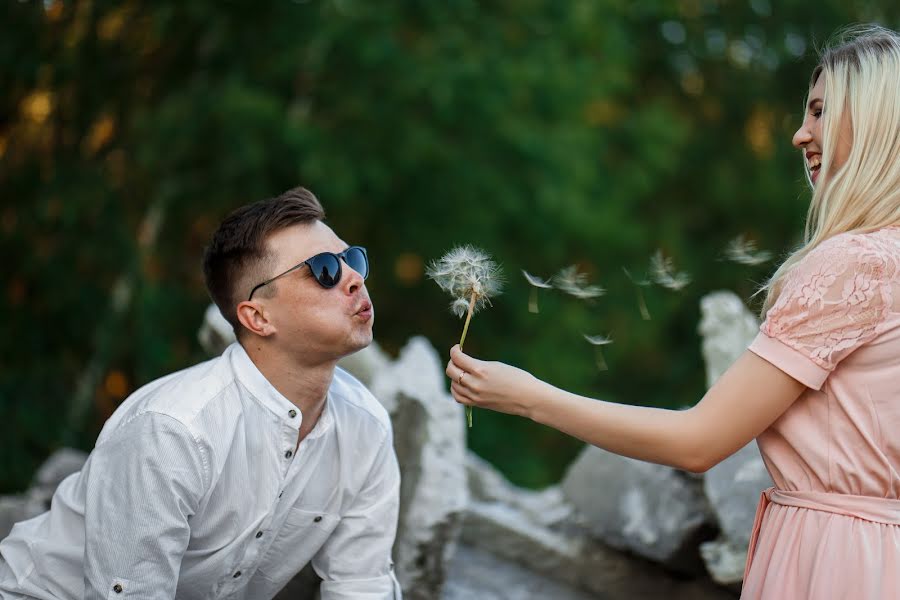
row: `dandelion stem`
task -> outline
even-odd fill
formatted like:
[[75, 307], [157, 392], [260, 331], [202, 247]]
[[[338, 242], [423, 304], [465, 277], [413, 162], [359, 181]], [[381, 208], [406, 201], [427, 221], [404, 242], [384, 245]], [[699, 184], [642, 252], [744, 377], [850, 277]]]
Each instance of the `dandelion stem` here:
[[537, 288], [532, 288], [531, 292], [530, 292], [528, 308], [529, 312], [535, 314], [539, 313], [537, 293]]
[[[477, 294], [473, 291], [469, 304], [468, 312], [459, 344], [461, 350], [462, 350], [465, 339], [477, 297]], [[473, 420], [472, 407], [467, 405], [465, 410], [468, 427], [471, 428], [473, 424]]]
[[645, 320], [652, 320], [644, 298], [642, 291], [637, 287], [637, 292], [639, 303], [639, 307], [642, 319]]
[[473, 292], [469, 303], [468, 312], [459, 345], [461, 350], [462, 350], [471, 318], [472, 316], [477, 296], [477, 294]]
[[596, 364], [597, 368], [601, 371], [608, 371], [608, 366], [606, 362], [603, 353], [598, 345], [596, 348]]

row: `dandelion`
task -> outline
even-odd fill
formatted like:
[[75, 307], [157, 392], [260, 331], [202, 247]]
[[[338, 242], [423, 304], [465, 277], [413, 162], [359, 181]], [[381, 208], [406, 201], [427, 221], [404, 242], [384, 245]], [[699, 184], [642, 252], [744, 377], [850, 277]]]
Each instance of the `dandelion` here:
[[640, 314], [643, 320], [652, 320], [641, 288], [651, 285], [651, 281], [647, 279], [640, 280], [636, 280], [627, 269], [623, 265], [622, 269], [626, 276], [635, 286], [637, 294]]
[[[433, 279], [441, 289], [447, 292], [454, 298], [451, 304], [451, 311], [459, 317], [467, 315], [459, 344], [461, 349], [464, 343], [472, 315], [479, 310], [490, 305], [490, 298], [502, 292], [502, 277], [499, 266], [483, 251], [468, 245], [453, 248], [440, 259], [432, 262], [426, 272], [429, 278]], [[472, 410], [467, 405], [466, 412], [468, 426], [472, 427]]]
[[614, 343], [611, 337], [600, 335], [592, 335], [582, 334], [585, 340], [590, 344], [596, 348], [596, 363], [599, 370], [604, 371], [609, 370], [600, 347]]
[[552, 287], [551, 280], [544, 280], [527, 272], [522, 269], [522, 273], [527, 281], [532, 287], [529, 299], [529, 304], [528, 306], [529, 312], [537, 314], [539, 312], [538, 303], [538, 298], [537, 293], [538, 289], [548, 289]]
[[684, 272], [675, 272], [674, 265], [672, 259], [663, 255], [662, 250], [657, 250], [651, 260], [651, 270], [653, 274], [653, 280], [658, 284], [674, 291], [679, 291], [689, 284], [691, 280], [690, 276]]
[[579, 299], [590, 300], [605, 294], [605, 289], [600, 286], [592, 285], [588, 285], [586, 275], [578, 271], [577, 266], [573, 265], [562, 269], [553, 278], [553, 283], [558, 289]]
[[758, 265], [767, 262], [772, 258], [772, 254], [768, 251], [758, 250], [755, 242], [746, 238], [744, 234], [740, 234], [734, 239], [730, 241], [725, 250], [725, 255], [727, 259], [740, 264], [749, 265]]

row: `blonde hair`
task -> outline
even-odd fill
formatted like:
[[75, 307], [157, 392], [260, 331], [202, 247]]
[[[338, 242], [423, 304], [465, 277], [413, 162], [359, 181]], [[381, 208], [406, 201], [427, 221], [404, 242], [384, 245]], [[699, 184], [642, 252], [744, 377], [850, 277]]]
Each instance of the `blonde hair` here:
[[[766, 293], [762, 317], [776, 301], [785, 277], [805, 256], [823, 241], [837, 234], [848, 232], [864, 233], [900, 223], [900, 34], [874, 24], [847, 29], [838, 36], [837, 43], [826, 49], [812, 75], [810, 89], [815, 85], [819, 77], [825, 77], [822, 120], [822, 158], [819, 185], [814, 186], [802, 245], [789, 256], [760, 291]], [[846, 162], [835, 172], [829, 172], [835, 154], [842, 120], [849, 116], [852, 133], [852, 145]]]

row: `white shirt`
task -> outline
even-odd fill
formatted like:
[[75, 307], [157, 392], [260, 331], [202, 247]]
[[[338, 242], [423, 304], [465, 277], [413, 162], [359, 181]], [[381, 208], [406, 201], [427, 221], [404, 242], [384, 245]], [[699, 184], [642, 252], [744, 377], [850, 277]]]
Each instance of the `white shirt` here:
[[0, 597], [32, 597], [44, 599], [165, 599], [271, 599], [309, 560], [322, 579], [321, 600], [376, 600], [401, 598], [390, 557], [398, 518], [400, 479], [387, 412], [359, 382], [341, 369], [336, 369], [321, 418], [295, 451], [302, 414], [263, 377], [240, 345], [234, 343], [220, 357], [150, 383], [132, 394], [107, 421], [83, 469], [65, 479], [56, 491], [49, 512], [17, 524], [0, 546]]

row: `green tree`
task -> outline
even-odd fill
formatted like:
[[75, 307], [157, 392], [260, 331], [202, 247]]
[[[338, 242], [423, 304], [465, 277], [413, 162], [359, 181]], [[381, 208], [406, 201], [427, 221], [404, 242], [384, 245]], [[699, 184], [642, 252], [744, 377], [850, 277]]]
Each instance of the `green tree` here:
[[[425, 334], [443, 353], [460, 329], [437, 288], [423, 278], [423, 264], [458, 242], [483, 246], [505, 266], [510, 286], [491, 311], [475, 321], [466, 346], [474, 354], [510, 361], [572, 391], [625, 402], [674, 407], [694, 403], [704, 391], [697, 327], [699, 297], [723, 286], [748, 297], [772, 266], [749, 268], [718, 260], [728, 240], [742, 233], [781, 253], [797, 240], [807, 200], [798, 159], [789, 144], [815, 56], [811, 49], [840, 25], [872, 19], [896, 27], [900, 11], [895, 4], [827, 2], [810, 11], [806, 3], [753, 0], [748, 4], [695, 0], [653, 2], [528, 0], [487, 4], [471, 1], [370, 3], [347, 0], [292, 2], [128, 2], [47, 0], [10, 3], [0, 31], [0, 232], [5, 266], [0, 304], [6, 316], [0, 369], [3, 451], [0, 490], [22, 489], [39, 461], [61, 443], [90, 448], [103, 421], [127, 394], [154, 377], [204, 358], [195, 337], [207, 299], [199, 269], [201, 250], [218, 221], [235, 206], [302, 184], [318, 193], [343, 239], [369, 247], [373, 270], [369, 285], [378, 309], [376, 338], [393, 353], [413, 334]], [[523, 420], [479, 411], [469, 443], [520, 483], [538, 486], [554, 481], [581, 444]], [[528, 288], [520, 269], [546, 276], [573, 262], [609, 291], [590, 306], [553, 293], [542, 293], [540, 314], [527, 312]], [[621, 270], [646, 274], [650, 255], [659, 247], [695, 279], [681, 294], [655, 287], [644, 290], [652, 321], [641, 320], [633, 287]], [[603, 332], [616, 340], [604, 350], [609, 371], [599, 371], [582, 334]]]

